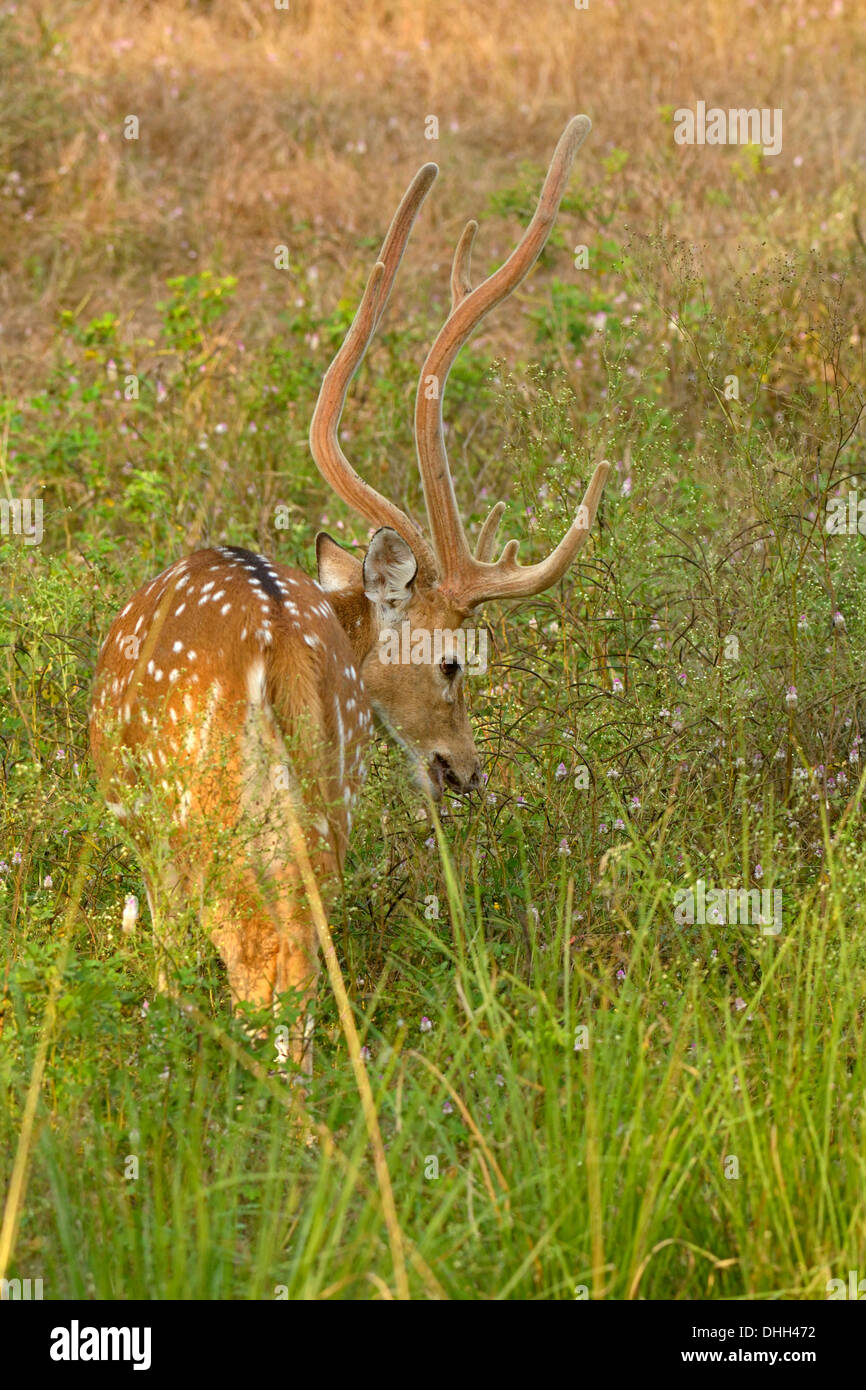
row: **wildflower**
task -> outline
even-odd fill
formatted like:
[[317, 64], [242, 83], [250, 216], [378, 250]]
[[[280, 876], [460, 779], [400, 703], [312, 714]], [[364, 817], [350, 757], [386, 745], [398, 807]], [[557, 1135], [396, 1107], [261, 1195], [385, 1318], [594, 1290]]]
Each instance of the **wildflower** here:
[[371, 1056], [370, 1048], [366, 1045], [364, 1045], [360, 1048], [359, 1055], [363, 1061], [368, 1061]]
[[425, 846], [429, 849], [434, 849], [436, 844], [435, 839], [432, 835], [424, 841]]
[[626, 972], [623, 968], [619, 968], [616, 973], [616, 979], [622, 980], [626, 978]]
[[423, 1034], [432, 1031], [433, 1025], [430, 1019], [425, 1014], [420, 1021], [420, 1030]]
[[442, 1108], [442, 1113], [447, 1115], [453, 1113], [454, 1107], [450, 1100], [446, 1099], [443, 1103]]
[[808, 616], [804, 613], [799, 615], [797, 623], [798, 630], [804, 631], [808, 629]]
[[614, 694], [622, 693], [624, 689], [623, 683], [620, 677], [614, 675], [612, 682], [612, 690]]
[[837, 629], [844, 630], [845, 628], [845, 619], [841, 612], [837, 610], [833, 615], [833, 621], [834, 625]]
[[599, 826], [599, 833], [607, 833], [608, 829], [607, 823], [602, 822]]
[[617, 818], [614, 822], [614, 830], [625, 830], [625, 823], [623, 819]]
[[502, 1074], [498, 1073], [495, 1078], [496, 1084], [503, 1088], [505, 1084], [505, 1080]]
[[642, 806], [640, 800], [637, 795], [633, 795], [630, 801], [630, 806], [635, 809], [638, 809]]
[[556, 769], [555, 776], [556, 780], [563, 780], [567, 775], [567, 769], [564, 762], [560, 762]]
[[13, 855], [12, 860], [13, 864], [17, 865], [21, 864], [22, 860], [22, 856], [20, 851], [16, 850]]
[[570, 848], [567, 840], [564, 836], [559, 842], [558, 851], [560, 855], [566, 856], [570, 854]]
[[678, 672], [676, 678], [678, 682], [684, 685], [687, 680], [687, 676], [685, 672]]
[[754, 867], [753, 872], [753, 877], [760, 880], [763, 876], [763, 869], [761, 863], [757, 863]]
[[786, 688], [785, 700], [788, 707], [792, 709], [797, 707], [798, 697], [796, 686], [791, 685]]
[[632, 491], [633, 482], [631, 476], [627, 476], [623, 481], [621, 488], [621, 496], [629, 496]]
[[737, 997], [734, 1001], [734, 1005], [733, 1006], [735, 1010], [740, 1011], [746, 1008], [746, 1003], [741, 997]]

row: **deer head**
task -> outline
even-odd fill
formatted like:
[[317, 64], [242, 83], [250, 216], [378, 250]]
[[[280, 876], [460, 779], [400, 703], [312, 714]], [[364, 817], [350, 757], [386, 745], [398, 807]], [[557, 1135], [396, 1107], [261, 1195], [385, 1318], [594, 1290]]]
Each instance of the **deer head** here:
[[574, 520], [559, 545], [542, 561], [524, 566], [517, 561], [518, 540], [509, 540], [494, 560], [496, 536], [505, 505], [501, 501], [491, 509], [472, 551], [460, 518], [444, 440], [442, 408], [448, 375], [460, 350], [485, 315], [515, 290], [535, 263], [550, 234], [576, 154], [591, 127], [586, 115], [570, 120], [557, 145], [534, 214], [521, 241], [501, 267], [473, 289], [469, 261], [478, 223], [470, 220], [457, 244], [451, 274], [451, 310], [422, 367], [415, 405], [415, 440], [429, 528], [429, 539], [408, 515], [364, 481], [346, 458], [338, 438], [339, 425], [348, 389], [381, 319], [415, 218], [439, 170], [427, 163], [417, 173], [397, 209], [347, 336], [325, 375], [311, 424], [309, 445], [320, 472], [338, 496], [377, 528], [361, 561], [323, 532], [317, 538], [318, 577], [362, 658], [361, 674], [372, 704], [383, 725], [409, 750], [419, 781], [438, 799], [445, 784], [464, 791], [480, 784], [480, 765], [466, 709], [459, 634], [475, 610], [488, 601], [536, 596], [559, 581], [584, 543], [595, 516], [610, 465], [598, 463]]

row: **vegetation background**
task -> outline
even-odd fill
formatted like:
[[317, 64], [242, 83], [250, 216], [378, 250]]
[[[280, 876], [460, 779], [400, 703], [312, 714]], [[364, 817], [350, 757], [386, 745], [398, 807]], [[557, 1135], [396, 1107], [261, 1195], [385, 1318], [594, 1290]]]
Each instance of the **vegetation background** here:
[[[44, 500], [43, 543], [3, 534], [0, 909], [0, 1275], [44, 1279], [45, 1297], [141, 1298], [826, 1298], [827, 1280], [866, 1269], [866, 924], [862, 830], [866, 538], [825, 533], [827, 501], [864, 487], [866, 12], [858, 0], [618, 3], [293, 0], [285, 11], [261, 0], [36, 0], [0, 4], [0, 479], [5, 497]], [[126, 895], [143, 896], [137, 866], [99, 802], [85, 745], [89, 685], [101, 636], [138, 584], [196, 545], [229, 539], [310, 569], [318, 525], [361, 545], [366, 530], [327, 493], [308, 456], [305, 434], [321, 374], [347, 326], [391, 212], [417, 164], [434, 157], [442, 173], [415, 231], [382, 332], [353, 390], [344, 425], [351, 456], [377, 488], [419, 513], [410, 421], [417, 370], [446, 309], [449, 256], [467, 216], [479, 218], [478, 274], [501, 262], [525, 225], [558, 134], [577, 110], [594, 120], [548, 249], [530, 280], [481, 330], [455, 370], [445, 405], [460, 502], [473, 527], [500, 495], [525, 556], [559, 539], [597, 456], [616, 463], [596, 535], [575, 572], [541, 601], [487, 614], [495, 658], [471, 696], [489, 779], [484, 795], [447, 806], [440, 831], [423, 819], [398, 755], [379, 749], [333, 929], [373, 1088], [395, 1206], [385, 1203], [334, 1002], [323, 977], [308, 1144], [300, 1140], [286, 1083], [230, 1016], [222, 967], [191, 927], [187, 1014], [154, 995], [147, 913], [133, 935], [120, 927]], [[672, 112], [696, 103], [783, 109], [783, 150], [675, 145]], [[710, 887], [781, 890], [784, 926], [675, 924], [674, 895], [701, 879]]]

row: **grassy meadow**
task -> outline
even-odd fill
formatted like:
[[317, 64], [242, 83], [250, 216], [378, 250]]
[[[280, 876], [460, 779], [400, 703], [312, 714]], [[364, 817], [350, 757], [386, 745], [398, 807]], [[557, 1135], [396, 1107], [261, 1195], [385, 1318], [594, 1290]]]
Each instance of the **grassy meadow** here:
[[[618, 3], [336, 0], [148, 0], [0, 0], [0, 480], [3, 498], [42, 500], [43, 537], [0, 534], [0, 1277], [41, 1279], [48, 1299], [826, 1299], [829, 1279], [866, 1274], [866, 848], [863, 837], [866, 694], [866, 497], [866, 139], [864, 7], [858, 0]], [[593, 120], [550, 241], [530, 279], [480, 330], [453, 370], [445, 405], [454, 483], [471, 534], [498, 497], [525, 561], [558, 543], [598, 457], [614, 463], [596, 530], [571, 573], [537, 601], [488, 608], [490, 667], [469, 680], [472, 717], [488, 777], [483, 794], [448, 800], [433, 824], [397, 751], [378, 741], [331, 929], [362, 1052], [353, 1062], [327, 972], [317, 999], [316, 1070], [303, 1123], [270, 1044], [253, 1045], [230, 1010], [224, 968], [190, 919], [184, 1009], [154, 992], [154, 954], [139, 867], [99, 797], [87, 749], [87, 703], [97, 651], [114, 616], [141, 583], [200, 544], [238, 543], [313, 572], [317, 529], [362, 547], [368, 529], [326, 490], [305, 443], [320, 379], [348, 326], [393, 208], [419, 163], [440, 164], [380, 331], [348, 399], [342, 440], [357, 469], [401, 506], [423, 515], [410, 423], [418, 370], [448, 307], [449, 257], [467, 217], [477, 217], [476, 276], [491, 272], [521, 235], [565, 120], [584, 110]], [[782, 110], [783, 149], [676, 144], [673, 112], [697, 103]], [[684, 921], [677, 905], [701, 889], [768, 893], [765, 919]], [[358, 1081], [363, 1068], [378, 1118], [373, 1140]], [[144, 904], [135, 933], [121, 927], [128, 894]], [[825, 523], [836, 501], [849, 519], [837, 535]]]

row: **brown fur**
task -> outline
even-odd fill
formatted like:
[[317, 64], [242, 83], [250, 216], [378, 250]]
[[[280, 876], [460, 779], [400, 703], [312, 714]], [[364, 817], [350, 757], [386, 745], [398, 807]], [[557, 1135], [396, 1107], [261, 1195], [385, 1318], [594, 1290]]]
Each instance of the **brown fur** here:
[[[110, 629], [96, 668], [90, 731], [92, 752], [108, 801], [126, 823], [140, 857], [161, 954], [163, 985], [181, 945], [172, 936], [172, 922], [191, 901], [227, 968], [234, 1003], [271, 1004], [283, 991], [298, 990], [306, 1007], [314, 994], [318, 970], [315, 930], [288, 844], [288, 813], [300, 817], [326, 902], [342, 869], [351, 823], [352, 806], [363, 781], [363, 759], [376, 711], [413, 756], [419, 776], [437, 796], [444, 778], [458, 787], [477, 784], [479, 768], [459, 678], [447, 679], [437, 667], [382, 664], [377, 647], [384, 610], [365, 594], [362, 563], [322, 537], [321, 567], [342, 585], [327, 592], [303, 573], [230, 548], [203, 550], [174, 565], [134, 595]], [[433, 590], [412, 590], [398, 616], [416, 626], [457, 628], [462, 617]], [[292, 1056], [310, 1071], [309, 1029], [302, 1026], [292, 1041]], [[394, 535], [401, 557], [408, 548]], [[383, 575], [394, 557], [386, 551]]]

